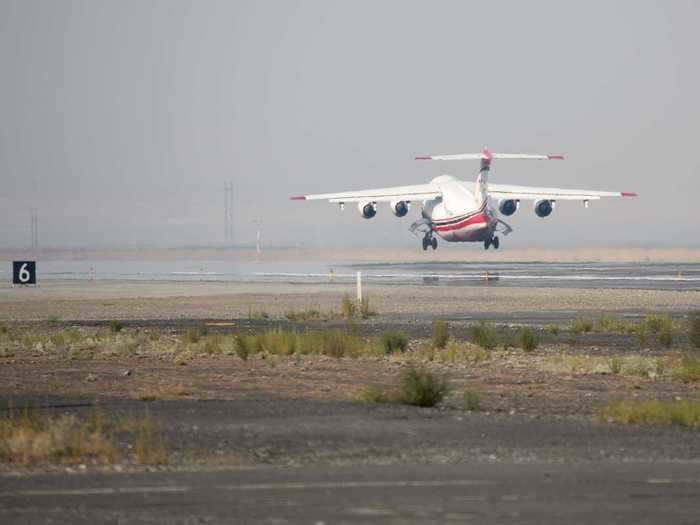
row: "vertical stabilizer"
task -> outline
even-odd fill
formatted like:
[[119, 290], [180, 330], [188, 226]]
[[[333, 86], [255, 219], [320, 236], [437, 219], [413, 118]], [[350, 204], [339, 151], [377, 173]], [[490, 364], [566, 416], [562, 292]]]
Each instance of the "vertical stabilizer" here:
[[493, 157], [488, 148], [485, 148], [481, 151], [480, 168], [476, 182], [475, 193], [479, 206], [486, 201], [488, 193], [488, 178], [491, 162]]

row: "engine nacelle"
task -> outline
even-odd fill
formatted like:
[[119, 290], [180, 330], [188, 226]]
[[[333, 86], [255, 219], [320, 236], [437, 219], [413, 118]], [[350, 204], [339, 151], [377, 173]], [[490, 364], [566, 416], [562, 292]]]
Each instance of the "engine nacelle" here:
[[549, 200], [541, 200], [534, 203], [534, 210], [537, 216], [543, 218], [548, 216], [552, 213], [553, 209], [553, 201]]
[[499, 206], [499, 210], [502, 215], [509, 216], [514, 214], [518, 210], [519, 206], [519, 200], [514, 200], [510, 199], [508, 200], [504, 200], [500, 201]]
[[408, 213], [409, 209], [409, 204], [405, 201], [395, 201], [390, 203], [392, 213], [397, 217], [404, 217]]
[[377, 211], [376, 207], [376, 203], [370, 202], [358, 202], [358, 210], [361, 216], [366, 219], [371, 219], [376, 215]]

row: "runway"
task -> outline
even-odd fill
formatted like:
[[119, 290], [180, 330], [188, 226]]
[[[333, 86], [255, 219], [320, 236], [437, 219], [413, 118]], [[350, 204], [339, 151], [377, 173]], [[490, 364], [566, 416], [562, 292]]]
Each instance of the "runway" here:
[[77, 280], [82, 281], [224, 282], [341, 283], [355, 281], [357, 271], [361, 271], [365, 280], [377, 284], [422, 284], [434, 286], [472, 286], [487, 283], [497, 287], [600, 288], [663, 290], [700, 290], [700, 263], [681, 263], [655, 262], [641, 263], [619, 262], [543, 262], [535, 261], [513, 262], [444, 262], [438, 261], [416, 262], [384, 262], [376, 263], [314, 260], [306, 261], [232, 261], [220, 260], [205, 260], [156, 261], [152, 260], [111, 260], [89, 261], [57, 260], [38, 263], [39, 281]]
[[362, 272], [363, 279], [380, 284], [417, 284], [455, 286], [467, 286], [482, 285], [486, 282], [494, 286], [582, 288], [599, 288], [669, 290], [700, 290], [700, 265], [692, 263], [594, 263], [505, 262], [501, 263], [428, 262], [424, 263], [402, 263], [346, 264], [324, 273], [285, 273], [255, 272], [256, 277], [266, 280], [275, 279], [308, 282], [330, 280], [355, 280], [357, 271]]
[[0, 478], [0, 519], [7, 524], [58, 523], [307, 523], [316, 524], [361, 523], [403, 524], [408, 523], [634, 523], [693, 523], [700, 514], [700, 466], [692, 463], [607, 463], [603, 464], [493, 463], [476, 464], [361, 467], [264, 468], [248, 470], [185, 471], [118, 474], [31, 475], [14, 478]]

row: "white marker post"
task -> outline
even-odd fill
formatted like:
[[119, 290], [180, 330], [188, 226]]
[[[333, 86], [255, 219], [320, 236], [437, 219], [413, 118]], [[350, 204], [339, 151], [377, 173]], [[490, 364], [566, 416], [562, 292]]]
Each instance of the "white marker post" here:
[[361, 271], [357, 271], [356, 277], [357, 297], [357, 302], [358, 306], [362, 305], [362, 280]]

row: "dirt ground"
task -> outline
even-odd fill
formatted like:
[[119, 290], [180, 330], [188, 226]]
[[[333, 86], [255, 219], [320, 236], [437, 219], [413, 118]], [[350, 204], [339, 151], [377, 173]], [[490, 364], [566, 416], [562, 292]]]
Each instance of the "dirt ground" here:
[[[517, 461], [693, 460], [700, 454], [697, 430], [674, 427], [646, 427], [601, 421], [597, 416], [600, 406], [613, 399], [698, 399], [698, 384], [676, 381], [669, 371], [688, 349], [687, 342], [679, 336], [669, 350], [651, 342], [643, 345], [631, 334], [591, 333], [573, 334], [566, 329], [555, 335], [535, 327], [541, 344], [534, 352], [497, 348], [480, 355], [477, 361], [447, 353], [425, 354], [430, 324], [424, 322], [411, 324], [409, 349], [404, 353], [373, 357], [337, 358], [320, 355], [283, 355], [253, 354], [245, 361], [235, 355], [190, 353], [184, 362], [171, 354], [137, 350], [127, 355], [111, 352], [80, 354], [39, 347], [0, 359], [0, 398], [5, 407], [26, 408], [50, 415], [73, 413], [88, 418], [97, 402], [109, 418], [126, 419], [152, 415], [161, 426], [169, 452], [169, 468], [275, 465], [446, 463], [477, 461]], [[368, 385], [396, 388], [402, 372], [409, 367], [421, 367], [448, 378], [452, 389], [447, 399], [435, 408], [361, 402], [357, 398]], [[210, 334], [255, 333], [279, 325], [278, 321], [209, 322]], [[359, 333], [368, 337], [403, 325], [377, 319], [359, 324]], [[163, 338], [180, 339], [192, 322], [155, 323]], [[467, 341], [469, 322], [452, 321], [451, 333], [462, 349], [477, 349]], [[48, 334], [67, 329], [62, 324], [16, 324], [13, 328]], [[154, 323], [136, 322], [114, 337], [129, 338], [154, 330]], [[465, 411], [462, 395], [467, 390], [479, 393], [481, 401], [480, 411]], [[78, 328], [85, 337], [107, 330], [106, 324]], [[289, 326], [301, 330], [325, 329], [329, 323], [315, 322]], [[621, 373], [612, 374], [610, 360], [618, 356], [623, 364]], [[128, 441], [115, 437], [124, 458], [129, 458]], [[499, 324], [498, 333], [503, 337], [517, 329]], [[135, 468], [127, 459], [122, 467]]]

